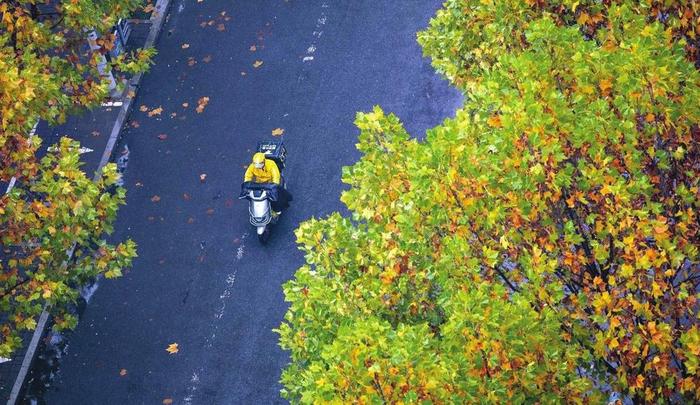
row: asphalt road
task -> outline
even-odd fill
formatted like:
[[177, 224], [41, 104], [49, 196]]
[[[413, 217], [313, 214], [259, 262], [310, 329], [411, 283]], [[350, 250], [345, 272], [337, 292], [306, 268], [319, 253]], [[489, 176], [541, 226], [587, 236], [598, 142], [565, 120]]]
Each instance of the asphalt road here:
[[[292, 231], [306, 218], [323, 216], [344, 208], [339, 201], [341, 167], [357, 161], [355, 112], [369, 110], [376, 103], [400, 116], [415, 137], [454, 113], [462, 98], [434, 73], [415, 40], [415, 31], [424, 28], [441, 0], [370, 1], [366, 0], [249, 0], [245, 1], [175, 0], [157, 46], [156, 64], [143, 80], [129, 129], [123, 135], [131, 153], [125, 177], [129, 204], [120, 210], [116, 237], [131, 237], [139, 244], [139, 257], [130, 271], [120, 280], [101, 282], [70, 339], [56, 378], [45, 399], [48, 404], [157, 404], [170, 397], [177, 404], [264, 404], [281, 402], [279, 376], [289, 357], [278, 346], [275, 332], [286, 310], [281, 286], [304, 261], [296, 247]], [[268, 245], [260, 247], [248, 222], [246, 201], [236, 200], [242, 175], [257, 141], [272, 138], [271, 130], [282, 127], [289, 155], [286, 177], [295, 201], [275, 228]], [[138, 110], [140, 106], [163, 109], [159, 116]], [[200, 114], [194, 110], [202, 96], [210, 99]], [[177, 342], [179, 353], [169, 354], [165, 348]]]

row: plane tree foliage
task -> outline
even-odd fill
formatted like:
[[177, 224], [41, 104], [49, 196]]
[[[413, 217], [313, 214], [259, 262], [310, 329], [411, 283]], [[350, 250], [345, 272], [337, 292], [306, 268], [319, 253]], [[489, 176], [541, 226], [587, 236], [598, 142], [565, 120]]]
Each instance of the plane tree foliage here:
[[[418, 39], [437, 70], [465, 93], [465, 107], [426, 134], [423, 142], [410, 137], [396, 117], [377, 108], [358, 115], [360, 161], [344, 169], [343, 178], [350, 188], [340, 197], [352, 213], [352, 219], [335, 214], [303, 223], [295, 233], [307, 262], [284, 287], [289, 309], [279, 329], [281, 346], [291, 351], [291, 362], [282, 375], [283, 395], [294, 401], [315, 402], [403, 403], [430, 400], [434, 402], [600, 402], [613, 390], [642, 403], [690, 403], [700, 400], [700, 333], [697, 315], [700, 268], [698, 261], [700, 77], [689, 45], [694, 33], [673, 9], [698, 11], [694, 2], [576, 2], [448, 0]], [[663, 22], [649, 10], [666, 6]]]
[[[39, 155], [40, 137], [31, 135], [32, 128], [40, 119], [56, 125], [64, 122], [67, 116], [99, 105], [108, 94], [108, 80], [98, 72], [98, 65], [115, 44], [111, 30], [116, 21], [145, 5], [139, 0], [72, 0], [68, 1], [9, 0], [0, 2], [0, 183], [3, 187], [0, 204], [0, 356], [9, 357], [21, 344], [22, 333], [35, 328], [38, 316], [45, 307], [54, 315], [54, 325], [59, 328], [73, 327], [77, 321], [69, 309], [78, 297], [79, 287], [100, 274], [110, 277], [118, 277], [136, 254], [133, 241], [112, 244], [105, 241], [105, 234], [110, 233], [118, 206], [124, 202], [124, 191], [116, 186], [118, 175], [114, 164], [106, 165], [94, 183], [80, 168], [79, 144], [67, 138], [50, 147], [45, 156]], [[107, 66], [116, 76], [145, 71], [154, 50], [146, 49], [123, 54], [111, 60]], [[98, 32], [97, 51], [91, 51], [86, 40], [88, 32]], [[9, 193], [5, 193], [8, 183], [14, 186]]]

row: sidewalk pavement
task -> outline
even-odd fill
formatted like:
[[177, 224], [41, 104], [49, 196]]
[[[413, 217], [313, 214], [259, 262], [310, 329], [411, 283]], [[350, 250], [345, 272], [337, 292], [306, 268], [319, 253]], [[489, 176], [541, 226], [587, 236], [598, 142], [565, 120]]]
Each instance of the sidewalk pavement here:
[[[128, 116], [137, 92], [141, 74], [129, 79], [121, 97], [104, 103], [99, 107], [81, 114], [68, 117], [64, 124], [52, 127], [42, 120], [37, 126], [36, 133], [42, 140], [39, 157], [46, 154], [47, 149], [58, 142], [61, 137], [67, 136], [80, 142], [81, 150], [82, 169], [89, 177], [93, 177], [108, 162], [116, 159], [119, 152], [115, 151], [122, 125], [129, 125]], [[0, 400], [7, 401], [8, 405], [22, 402], [26, 381], [32, 379], [30, 372], [36, 353], [51, 340], [48, 332], [51, 318], [44, 313], [38, 323], [36, 331], [23, 333], [23, 347], [17, 350], [11, 359], [0, 358]], [[169, 0], [158, 0], [150, 20], [132, 20], [132, 29], [126, 45], [127, 51], [143, 47], [153, 46], [168, 10]]]

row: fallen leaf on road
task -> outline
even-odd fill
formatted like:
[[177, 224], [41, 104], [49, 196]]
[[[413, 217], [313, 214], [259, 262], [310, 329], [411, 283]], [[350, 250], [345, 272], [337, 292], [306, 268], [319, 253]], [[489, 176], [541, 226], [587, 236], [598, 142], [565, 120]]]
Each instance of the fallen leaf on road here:
[[189, 57], [187, 63], [189, 67], [194, 66], [197, 62], [195, 58], [193, 57]]
[[241, 76], [245, 76], [248, 74], [244, 71], [241, 71]]
[[155, 221], [155, 216], [148, 216], [147, 219], [150, 223], [151, 222]]
[[272, 130], [272, 135], [275, 136], [282, 136], [280, 135], [284, 134], [284, 129], [280, 128], [275, 128], [277, 129]]
[[191, 200], [191, 195], [188, 193], [183, 193], [183, 198], [187, 201]]
[[259, 60], [256, 60], [253, 64], [254, 69], [255, 68], [258, 68], [263, 65], [263, 61]]
[[164, 259], [160, 259], [159, 261], [159, 265], [160, 263], [161, 265], [165, 263], [167, 261]]
[[207, 215], [213, 215], [215, 211], [213, 208], [210, 208], [206, 210]]
[[151, 201], [155, 203], [160, 201], [161, 199], [158, 195], [154, 195], [151, 199]]
[[209, 97], [201, 97], [198, 101], [198, 105], [196, 109], [197, 113], [202, 113], [204, 110], [209, 101]]
[[102, 134], [100, 132], [95, 130], [96, 131], [92, 131], [91, 134], [94, 137], [98, 137]]
[[178, 344], [177, 343], [173, 343], [169, 345], [165, 350], [171, 354], [174, 354], [179, 352]]
[[177, 113], [175, 112], [171, 113], [170, 116], [171, 118], [175, 118], [177, 115]]
[[208, 63], [212, 60], [212, 56], [210, 55], [205, 56], [202, 60], [204, 61], [202, 62]]
[[225, 16], [224, 19], [226, 21], [228, 21], [232, 18], [229, 16]]
[[139, 128], [140, 126], [139, 122], [135, 120], [134, 120], [130, 122], [130, 125], [134, 128]]
[[217, 25], [217, 30], [221, 32], [225, 31], [225, 29], [226, 29], [224, 24], [222, 23], [221, 23]]
[[199, 175], [201, 183], [202, 182], [205, 182], [207, 177], [207, 174], [203, 173]]
[[194, 218], [190, 217], [189, 217], [187, 221], [188, 224], [190, 224], [194, 223]]
[[186, 103], [182, 103], [182, 107], [185, 108], [187, 108], [189, 105], [189, 103], [185, 102]]
[[202, 21], [204, 22], [200, 23], [200, 27], [204, 28], [205, 27], [207, 26], [207, 22], [206, 21]]
[[140, 182], [136, 182], [135, 185], [135, 186], [140, 187], [144, 186], [142, 185], [144, 184]]
[[148, 107], [145, 105], [141, 105], [139, 109], [141, 112], [145, 112], [148, 111]]
[[209, 26], [212, 26], [215, 22], [214, 20], [211, 20], [207, 22], [208, 27]]
[[155, 10], [155, 8], [153, 4], [147, 4], [143, 9], [143, 10], [145, 13], [149, 13]]
[[165, 405], [171, 405], [173, 402], [174, 401], [170, 398], [167, 398], [163, 399], [162, 403]]
[[251, 52], [255, 52], [257, 49], [256, 45], [251, 45], [249, 49]]
[[127, 93], [127, 97], [130, 98], [134, 98], [136, 94], [135, 91], [131, 90], [130, 89]]
[[151, 117], [152, 117], [155, 115], [159, 115], [162, 113], [163, 109], [162, 107], [158, 107], [148, 112], [148, 116]]
[[160, 140], [164, 140], [168, 138], [167, 134], [160, 134], [156, 137]]
[[185, 44], [182, 44], [181, 48], [184, 49], [186, 49], [190, 47], [191, 46], [187, 43], [183, 43]]
[[126, 376], [127, 374], [127, 370], [125, 369], [121, 369], [119, 373], [121, 377], [122, 376]]
[[222, 16], [225, 16], [226, 15], [226, 11], [224, 11], [220, 12], [221, 17]]

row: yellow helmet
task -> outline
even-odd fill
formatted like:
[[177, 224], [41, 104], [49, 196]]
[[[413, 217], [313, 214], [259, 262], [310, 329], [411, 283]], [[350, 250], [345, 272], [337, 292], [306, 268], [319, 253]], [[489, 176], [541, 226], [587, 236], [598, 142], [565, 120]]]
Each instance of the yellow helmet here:
[[265, 161], [266, 158], [264, 153], [259, 152], [254, 154], [252, 161], [255, 166], [261, 169], [264, 165]]

